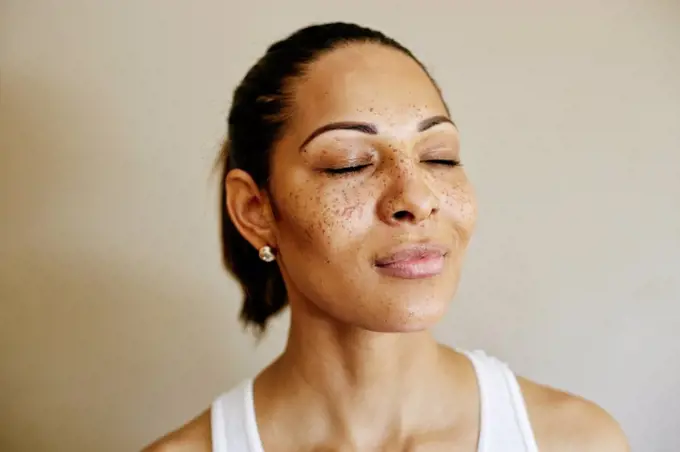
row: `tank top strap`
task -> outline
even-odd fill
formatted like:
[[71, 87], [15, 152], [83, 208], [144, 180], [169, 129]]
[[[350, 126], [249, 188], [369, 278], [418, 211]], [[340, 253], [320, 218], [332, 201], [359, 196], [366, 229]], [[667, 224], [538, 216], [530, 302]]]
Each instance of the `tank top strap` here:
[[253, 382], [251, 378], [242, 382], [231, 390], [218, 397], [211, 405], [211, 428], [212, 452], [263, 452], [261, 441], [258, 431], [254, 408], [253, 391]]
[[480, 393], [481, 409], [480, 432], [478, 452], [538, 452], [537, 446], [520, 386], [515, 375], [505, 363], [494, 357], [488, 355], [480, 350], [470, 352], [462, 351], [471, 361], [476, 373]]

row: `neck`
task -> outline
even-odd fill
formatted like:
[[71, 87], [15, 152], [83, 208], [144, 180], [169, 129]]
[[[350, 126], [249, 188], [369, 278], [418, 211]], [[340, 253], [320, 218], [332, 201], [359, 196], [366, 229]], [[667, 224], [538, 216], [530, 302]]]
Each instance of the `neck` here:
[[[288, 341], [284, 352], [269, 371], [272, 375], [270, 381], [287, 394], [296, 394], [319, 418], [328, 419], [332, 425], [329, 429], [358, 443], [379, 441], [370, 437], [376, 431], [398, 436], [415, 423], [422, 422], [417, 416], [427, 404], [433, 402], [432, 386], [442, 374], [441, 349], [429, 332], [397, 333], [376, 333], [340, 324], [334, 320], [293, 311]], [[360, 432], [368, 425], [372, 426], [367, 438]]]
[[403, 395], [402, 391], [422, 383], [421, 375], [437, 370], [439, 347], [429, 332], [401, 333], [376, 333], [329, 321], [313, 322], [298, 322], [293, 317], [286, 348], [281, 358], [281, 363], [314, 389], [331, 397], [335, 394], [343, 398], [355, 392], [363, 397], [367, 391], [383, 394], [388, 398], [393, 393]]

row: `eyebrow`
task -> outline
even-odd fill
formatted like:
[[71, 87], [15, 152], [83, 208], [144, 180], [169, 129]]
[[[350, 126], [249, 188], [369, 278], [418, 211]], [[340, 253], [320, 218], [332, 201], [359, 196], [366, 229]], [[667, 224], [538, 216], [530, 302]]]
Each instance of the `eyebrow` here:
[[[363, 122], [357, 122], [345, 121], [343, 122], [334, 122], [322, 126], [313, 131], [304, 141], [300, 147], [301, 151], [315, 138], [324, 133], [335, 130], [352, 130], [371, 135], [378, 135], [378, 128], [375, 124]], [[419, 132], [423, 132], [437, 125], [444, 123], [448, 123], [456, 127], [455, 123], [449, 118], [443, 115], [438, 115], [423, 120], [418, 123], [416, 130]]]

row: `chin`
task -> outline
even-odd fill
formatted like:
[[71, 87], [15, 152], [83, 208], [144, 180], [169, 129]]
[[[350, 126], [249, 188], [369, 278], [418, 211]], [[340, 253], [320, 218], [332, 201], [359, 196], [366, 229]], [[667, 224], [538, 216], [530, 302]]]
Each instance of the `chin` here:
[[412, 321], [414, 320], [399, 322], [386, 322], [379, 324], [365, 325], [364, 329], [377, 333], [415, 333], [425, 331], [431, 329], [438, 322], [439, 318], [434, 320]]
[[404, 323], [396, 325], [392, 325], [392, 328], [388, 329], [384, 331], [377, 331], [375, 332], [390, 333], [416, 333], [430, 330], [436, 324], [436, 320], [435, 322], [420, 322]]
[[387, 333], [413, 333], [428, 330], [437, 324], [444, 315], [449, 303], [428, 300], [428, 302], [415, 304], [411, 303], [404, 303], [399, 305], [401, 309], [394, 307], [390, 308], [387, 312], [375, 317], [370, 323], [366, 322], [361, 322], [363, 327], [369, 331]]

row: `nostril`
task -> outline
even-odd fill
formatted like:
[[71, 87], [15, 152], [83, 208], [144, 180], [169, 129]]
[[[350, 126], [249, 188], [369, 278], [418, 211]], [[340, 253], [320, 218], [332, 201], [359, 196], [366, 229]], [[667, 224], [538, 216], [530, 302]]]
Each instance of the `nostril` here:
[[413, 215], [409, 212], [405, 210], [401, 210], [393, 214], [393, 218], [400, 221], [403, 220], [409, 220], [413, 218]]

